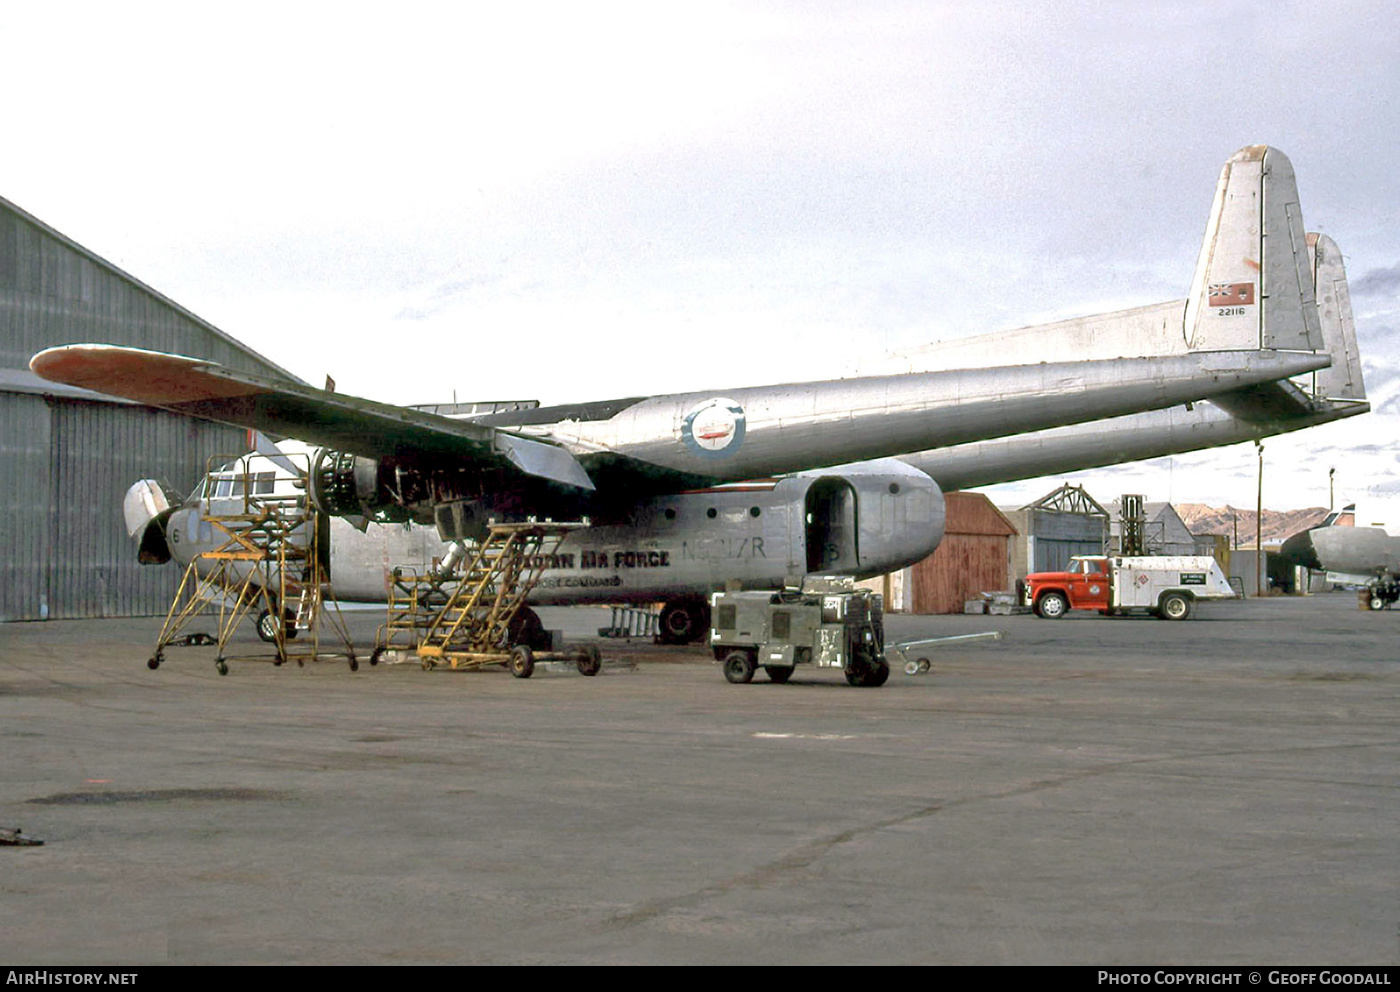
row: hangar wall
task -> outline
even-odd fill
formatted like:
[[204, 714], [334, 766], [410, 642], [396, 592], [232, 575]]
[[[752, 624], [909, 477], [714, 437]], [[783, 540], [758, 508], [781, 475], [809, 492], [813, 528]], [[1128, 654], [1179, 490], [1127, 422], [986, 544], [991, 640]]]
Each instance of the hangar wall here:
[[177, 568], [139, 566], [121, 517], [121, 497], [134, 480], [160, 478], [182, 493], [194, 488], [211, 454], [246, 450], [246, 432], [173, 415], [39, 379], [28, 370], [29, 357], [43, 348], [65, 343], [106, 342], [208, 358], [234, 367], [293, 378], [284, 370], [0, 197], [0, 507], [0, 621], [150, 615], [164, 613], [179, 578]]

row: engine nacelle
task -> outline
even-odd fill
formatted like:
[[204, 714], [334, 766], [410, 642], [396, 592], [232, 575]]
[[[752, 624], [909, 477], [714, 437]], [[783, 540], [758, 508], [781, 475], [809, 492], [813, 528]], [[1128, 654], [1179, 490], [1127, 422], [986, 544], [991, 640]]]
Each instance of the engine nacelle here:
[[383, 481], [384, 467], [379, 461], [345, 452], [321, 449], [313, 459], [308, 488], [311, 501], [318, 510], [335, 516], [346, 517], [361, 516], [383, 522], [400, 522], [412, 519], [412, 508]]

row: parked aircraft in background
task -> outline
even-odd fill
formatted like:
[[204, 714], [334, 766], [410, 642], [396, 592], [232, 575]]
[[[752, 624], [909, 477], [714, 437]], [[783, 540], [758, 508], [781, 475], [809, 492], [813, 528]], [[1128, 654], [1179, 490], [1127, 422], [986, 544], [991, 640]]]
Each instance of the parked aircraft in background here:
[[[868, 377], [638, 398], [456, 418], [368, 401], [220, 367], [195, 359], [102, 345], [71, 345], [42, 351], [30, 364], [40, 376], [191, 415], [301, 438], [319, 447], [306, 483], [315, 503], [330, 514], [381, 523], [432, 522], [446, 542], [473, 538], [490, 518], [592, 519], [571, 551], [567, 541], [534, 596], [534, 601], [666, 601], [674, 634], [699, 628], [703, 604], [694, 590], [730, 582], [767, 587], [809, 570], [874, 575], [922, 559], [941, 539], [944, 506], [939, 486], [927, 472], [886, 458], [1218, 399], [1222, 409], [1290, 414], [1297, 389], [1289, 380], [1329, 367], [1291, 166], [1281, 153], [1256, 145], [1233, 156], [1224, 168], [1188, 303], [1051, 325], [1054, 336], [1141, 340], [1131, 354], [1007, 366], [947, 368]], [[1027, 478], [1011, 444], [998, 472]]]
[[1368, 587], [1371, 594], [1371, 610], [1386, 608], [1400, 600], [1400, 538], [1379, 527], [1360, 527], [1348, 525], [1346, 521], [1353, 518], [1354, 506], [1328, 515], [1322, 524], [1292, 536], [1281, 546], [1280, 555], [1289, 564], [1327, 572], [1327, 581], [1340, 584], [1351, 584]]

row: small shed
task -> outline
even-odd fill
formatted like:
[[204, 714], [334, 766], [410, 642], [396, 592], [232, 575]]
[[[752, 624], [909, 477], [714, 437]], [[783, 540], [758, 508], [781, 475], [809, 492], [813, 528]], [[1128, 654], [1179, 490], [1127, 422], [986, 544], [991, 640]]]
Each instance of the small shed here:
[[1066, 483], [1033, 503], [1007, 512], [1007, 516], [1019, 533], [1013, 548], [1013, 575], [1018, 578], [1034, 572], [1055, 571], [1066, 568], [1071, 556], [1106, 552], [1109, 531], [1109, 513], [1082, 487]]
[[944, 538], [935, 553], [911, 567], [911, 612], [918, 614], [939, 614], [962, 613], [965, 600], [977, 598], [983, 591], [1005, 591], [1015, 587], [1011, 569], [1011, 543], [1018, 530], [987, 497], [978, 493], [952, 492], [945, 494], [946, 520]]

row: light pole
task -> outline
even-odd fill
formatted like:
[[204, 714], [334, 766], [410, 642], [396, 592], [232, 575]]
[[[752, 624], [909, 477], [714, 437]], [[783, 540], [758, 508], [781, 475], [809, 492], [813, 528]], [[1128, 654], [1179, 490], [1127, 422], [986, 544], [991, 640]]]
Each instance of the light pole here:
[[1258, 456], [1258, 474], [1256, 512], [1256, 597], [1261, 597], [1264, 584], [1264, 578], [1265, 558], [1262, 546], [1262, 484], [1263, 462], [1263, 444], [1258, 440], [1254, 440]]

